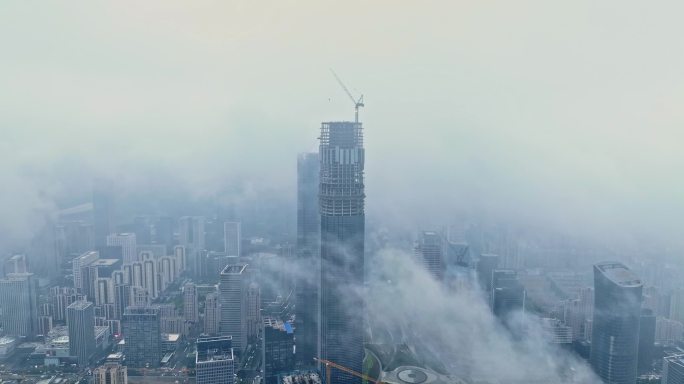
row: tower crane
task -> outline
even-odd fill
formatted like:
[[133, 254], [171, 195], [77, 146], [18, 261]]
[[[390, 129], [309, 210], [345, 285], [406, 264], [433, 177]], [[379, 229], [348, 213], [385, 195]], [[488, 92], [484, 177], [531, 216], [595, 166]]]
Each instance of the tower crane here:
[[359, 107], [364, 107], [363, 95], [356, 99], [338, 76], [333, 69], [329, 69], [339, 84], [343, 89], [355, 105], [355, 122], [357, 123], [359, 122], [358, 115], [359, 111]]
[[387, 384], [387, 383], [372, 378], [364, 374], [343, 366], [327, 360], [314, 357], [314, 360], [320, 363], [325, 365], [326, 371], [326, 384], [330, 384], [331, 368], [335, 368], [339, 370], [360, 378], [374, 384]]

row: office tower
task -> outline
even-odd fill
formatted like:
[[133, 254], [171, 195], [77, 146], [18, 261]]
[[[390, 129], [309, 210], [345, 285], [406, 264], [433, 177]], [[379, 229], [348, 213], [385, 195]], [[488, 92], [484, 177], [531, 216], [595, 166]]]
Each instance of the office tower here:
[[296, 310], [297, 355], [298, 363], [304, 367], [314, 367], [314, 362], [313, 358], [319, 356], [319, 336], [318, 329], [319, 325], [320, 283], [320, 218], [318, 194], [319, 184], [320, 162], [318, 153], [303, 153], [298, 156], [297, 167], [297, 251], [298, 269], [300, 273], [296, 278], [295, 292], [296, 296]]
[[194, 251], [205, 249], [205, 218], [202, 216], [184, 216], [179, 219], [179, 241], [180, 245], [185, 247]]
[[[347, 367], [358, 372], [363, 370], [362, 364], [364, 355], [364, 329], [365, 305], [361, 297], [354, 297], [352, 287], [362, 287], [364, 280], [365, 217], [364, 169], [365, 155], [363, 145], [363, 136], [361, 123], [347, 122], [322, 123], [319, 148], [320, 162], [319, 206], [321, 217], [321, 305], [320, 309], [321, 357]], [[333, 384], [344, 383], [361, 383], [360, 379], [343, 371], [333, 370], [331, 380]]]
[[55, 250], [56, 256], [60, 263], [66, 262], [83, 253], [95, 248], [94, 239], [93, 226], [82, 221], [71, 221], [69, 222], [63, 222], [54, 227], [54, 232]]
[[119, 234], [111, 234], [107, 236], [106, 245], [109, 246], [121, 246], [122, 250], [122, 260], [124, 264], [129, 264], [138, 261], [137, 248], [137, 242], [136, 237], [134, 233], [121, 233]]
[[670, 314], [669, 318], [684, 324], [684, 288], [678, 288], [671, 293], [670, 300]]
[[492, 289], [492, 273], [497, 267], [499, 263], [499, 256], [492, 254], [481, 254], [479, 260], [477, 264], [477, 269], [478, 281], [482, 289], [490, 296]]
[[684, 384], [684, 354], [678, 354], [664, 357], [663, 362], [662, 375], [661, 380], [661, 384]]
[[106, 362], [105, 364], [99, 367], [95, 368], [92, 372], [92, 384], [128, 384], [127, 367], [122, 365], [118, 363]]
[[25, 255], [21, 254], [16, 254], [7, 259], [4, 264], [4, 275], [15, 273], [13, 274], [20, 273], [28, 273], [28, 267]]
[[224, 222], [224, 238], [225, 254], [228, 256], [234, 256], [241, 257], [241, 222], [235, 221], [230, 222]]
[[174, 220], [170, 217], [160, 217], [153, 223], [152, 240], [154, 244], [162, 244], [166, 246], [166, 249], [172, 249], [174, 242], [173, 236], [174, 228]]
[[198, 295], [196, 287], [193, 283], [186, 283], [183, 287], [183, 309], [184, 319], [186, 322], [197, 323], [199, 316], [198, 309], [199, 311], [198, 299]]
[[246, 293], [244, 306], [245, 328], [246, 339], [248, 342], [252, 342], [257, 338], [261, 325], [261, 321], [260, 310], [261, 306], [260, 293], [260, 287], [256, 282], [251, 282], [248, 286]]
[[440, 281], [444, 279], [445, 268], [444, 249], [444, 242], [441, 236], [437, 232], [429, 231], [423, 231], [420, 236], [414, 251], [418, 261], [423, 264], [428, 272], [436, 279]]
[[268, 317], [263, 320], [264, 331], [262, 342], [262, 359], [264, 366], [264, 384], [278, 384], [278, 375], [293, 371], [295, 362], [294, 349], [294, 334], [291, 325], [275, 319]]
[[642, 291], [642, 282], [634, 273], [621, 263], [613, 262], [603, 262], [594, 265], [594, 277], [595, 303], [593, 320], [592, 343], [590, 362], [595, 372], [606, 382], [618, 384], [635, 384], [637, 374], [637, 360]]
[[72, 264], [73, 271], [74, 287], [82, 291], [84, 289], [83, 276], [84, 268], [91, 264], [99, 258], [99, 253], [95, 251], [89, 251], [73, 259]]
[[82, 367], [87, 366], [92, 356], [95, 352], [95, 331], [94, 307], [91, 302], [85, 301], [78, 301], [71, 304], [67, 309], [67, 322], [69, 338], [69, 343], [70, 355], [77, 357], [78, 365]]
[[234, 371], [235, 373], [235, 359], [232, 346], [232, 339], [229, 335], [220, 337], [198, 338], [196, 346], [196, 384], [233, 384], [235, 380]]
[[553, 318], [542, 318], [541, 321], [541, 327], [548, 341], [553, 344], [568, 345], [572, 343], [573, 339], [573, 334], [572, 329], [561, 321], [557, 319]]
[[93, 225], [94, 241], [96, 246], [102, 246], [107, 245], [107, 237], [111, 232], [112, 227], [111, 218], [112, 204], [108, 183], [100, 180], [94, 182], [92, 199], [93, 205]]
[[684, 339], [684, 325], [677, 321], [658, 317], [656, 320], [656, 332], [655, 341], [660, 344], [664, 345], [671, 346], [676, 344]]
[[136, 236], [136, 240], [138, 244], [152, 244], [152, 218], [148, 216], [137, 216], [133, 218], [132, 231]]
[[303, 153], [298, 156], [297, 171], [297, 251], [300, 256], [314, 256], [319, 254], [320, 250], [320, 221], [319, 202], [318, 198], [320, 165], [318, 153]]
[[519, 281], [516, 271], [510, 270], [494, 270], [492, 273], [492, 282], [491, 305], [494, 315], [502, 319], [504, 319], [516, 311], [524, 311], [526, 295], [525, 289]]
[[246, 321], [245, 300], [246, 292], [247, 278], [246, 274], [247, 265], [243, 264], [232, 264], [225, 267], [220, 275], [219, 294], [221, 312], [220, 319], [220, 331], [221, 335], [232, 336], [232, 345], [239, 356], [246, 347], [247, 338], [246, 331]]
[[649, 373], [652, 369], [653, 361], [655, 357], [655, 351], [656, 317], [650, 309], [642, 309], [639, 326], [638, 367], [638, 375]]
[[220, 309], [218, 293], [212, 292], [206, 295], [205, 304], [204, 327], [204, 333], [210, 335], [216, 335], [219, 333], [220, 315]]
[[37, 282], [31, 273], [20, 273], [18, 274], [8, 274], [6, 278], [0, 280], [0, 307], [2, 311], [2, 315], [0, 318], [2, 321], [4, 334], [10, 336], [26, 338], [32, 338], [38, 333], [38, 305]]
[[160, 311], [158, 307], [147, 306], [145, 307], [130, 307], [126, 308], [122, 320], [122, 328], [125, 340], [125, 351], [127, 365], [137, 367], [157, 367], [160, 363], [162, 356], [160, 321]]

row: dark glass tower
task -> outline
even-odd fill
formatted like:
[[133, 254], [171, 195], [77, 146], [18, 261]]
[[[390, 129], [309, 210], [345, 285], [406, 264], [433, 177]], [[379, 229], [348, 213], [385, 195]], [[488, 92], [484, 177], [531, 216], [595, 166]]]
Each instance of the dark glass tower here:
[[[321, 130], [319, 154], [320, 158], [320, 179], [319, 194], [321, 222], [321, 309], [321, 357], [361, 373], [364, 355], [363, 341], [364, 337], [364, 316], [365, 310], [363, 300], [354, 292], [364, 284], [364, 242], [365, 238], [364, 185], [364, 164], [365, 156], [361, 122], [331, 122], [322, 124]], [[360, 379], [334, 368], [331, 373], [331, 384], [348, 383], [361, 383]]]
[[302, 274], [297, 282], [296, 291], [296, 346], [298, 364], [303, 367], [314, 367], [314, 357], [318, 357], [319, 325], [320, 260], [319, 256], [320, 248], [320, 218], [318, 197], [320, 164], [318, 153], [304, 153], [299, 155], [297, 166], [297, 199], [297, 252], [300, 270], [309, 272]]
[[594, 265], [595, 307], [593, 317], [591, 357], [591, 364], [595, 371], [606, 383], [615, 384], [635, 384], [637, 375], [637, 362], [639, 338], [639, 325], [641, 312], [642, 282], [634, 273], [621, 263], [611, 262], [605, 262]]

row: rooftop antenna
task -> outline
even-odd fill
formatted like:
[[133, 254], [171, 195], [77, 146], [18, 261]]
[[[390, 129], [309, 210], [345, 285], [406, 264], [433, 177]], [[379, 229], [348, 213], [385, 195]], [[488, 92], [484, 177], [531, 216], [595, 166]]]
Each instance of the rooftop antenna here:
[[355, 105], [355, 122], [357, 123], [359, 122], [358, 115], [359, 111], [359, 107], [365, 107], [363, 100], [363, 95], [356, 99], [338, 76], [333, 69], [329, 69], [339, 84], [343, 89]]

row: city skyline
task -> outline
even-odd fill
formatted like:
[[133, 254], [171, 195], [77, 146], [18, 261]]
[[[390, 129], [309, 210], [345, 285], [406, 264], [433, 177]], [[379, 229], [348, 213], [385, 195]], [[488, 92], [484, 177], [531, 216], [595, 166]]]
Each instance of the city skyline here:
[[268, 1], [260, 4], [198, 0], [191, 4], [182, 1], [35, 3], [8, 0], [0, 6], [0, 40], [4, 54], [0, 66], [0, 180], [0, 380], [25, 383], [212, 384], [681, 384], [684, 379], [684, 198], [681, 101], [684, 4], [670, 0], [655, 4], [585, 0], [552, 4], [531, 0], [466, 3]]

